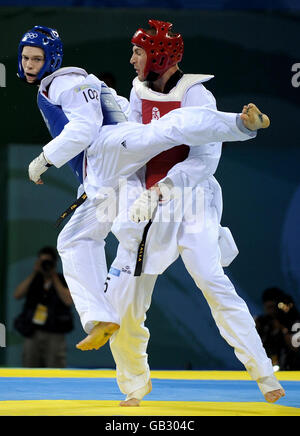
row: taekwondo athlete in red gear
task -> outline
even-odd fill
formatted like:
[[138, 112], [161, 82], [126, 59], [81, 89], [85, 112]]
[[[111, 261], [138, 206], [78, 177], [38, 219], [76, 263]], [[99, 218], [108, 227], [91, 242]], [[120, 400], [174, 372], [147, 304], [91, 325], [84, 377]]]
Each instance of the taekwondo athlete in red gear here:
[[[143, 272], [139, 277], [126, 274], [116, 277], [112, 272], [121, 270], [128, 264], [134, 245], [128, 236], [128, 228], [116, 220], [112, 229], [120, 242], [118, 255], [108, 276], [110, 281], [107, 294], [114, 300], [113, 294], [120, 288], [127, 288], [127, 301], [118, 307], [121, 318], [121, 327], [110, 340], [111, 348], [117, 367], [117, 378], [120, 390], [128, 396], [121, 406], [136, 406], [151, 389], [150, 371], [146, 351], [150, 334], [144, 324], [156, 279], [180, 255], [188, 271], [205, 297], [221, 334], [234, 349], [237, 356], [247, 369], [252, 379], [256, 380], [267, 401], [275, 401], [283, 395], [283, 390], [274, 375], [272, 365], [265, 352], [246, 304], [237, 294], [233, 285], [225, 274], [222, 267], [230, 264], [238, 252], [229, 229], [221, 227], [222, 203], [222, 194], [220, 186], [214, 177], [221, 155], [222, 142], [209, 142], [203, 146], [190, 148], [184, 145], [161, 153], [148, 162], [145, 168], [145, 185], [148, 190], [157, 184], [163, 201], [157, 205], [159, 195], [154, 193], [149, 201], [149, 192], [143, 192], [130, 209], [131, 218], [138, 223], [136, 240], [140, 240], [144, 225], [140, 221], [152, 218], [145, 245]], [[202, 84], [214, 76], [199, 74], [185, 74], [177, 67], [183, 56], [183, 40], [180, 34], [171, 32], [172, 24], [156, 20], [149, 20], [150, 30], [138, 29], [132, 38], [133, 54], [130, 61], [137, 72], [130, 98], [132, 120], [146, 124], [176, 108], [196, 106], [216, 110], [215, 98]], [[197, 222], [188, 210], [177, 210], [176, 220], [171, 216], [169, 222], [162, 222], [159, 218], [170, 205], [173, 189], [193, 188], [188, 199], [192, 206], [197, 200], [197, 188], [202, 190], [204, 201], [203, 223]], [[211, 128], [217, 130], [218, 126], [209, 122]], [[154, 218], [151, 212], [157, 207]], [[182, 200], [187, 202], [187, 195]]]

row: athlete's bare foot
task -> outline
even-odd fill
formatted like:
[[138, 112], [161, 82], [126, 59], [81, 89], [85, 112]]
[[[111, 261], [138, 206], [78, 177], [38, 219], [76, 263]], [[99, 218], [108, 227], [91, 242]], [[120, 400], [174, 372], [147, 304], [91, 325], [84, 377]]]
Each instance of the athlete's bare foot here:
[[121, 401], [119, 405], [123, 407], [135, 407], [139, 406], [141, 401], [144, 397], [146, 395], [151, 392], [152, 388], [152, 384], [150, 379], [149, 382], [145, 386], [130, 394], [126, 397], [126, 400], [122, 401]]
[[264, 396], [264, 397], [267, 402], [274, 403], [282, 397], [285, 396], [285, 392], [283, 388], [277, 379], [274, 373], [272, 374], [264, 377], [257, 380], [258, 386]]
[[135, 398], [132, 398], [127, 400], [121, 401], [119, 405], [123, 407], [136, 407], [140, 405], [141, 400], [139, 400]]
[[241, 113], [240, 117], [242, 120], [245, 127], [251, 130], [257, 130], [261, 128], [265, 128], [269, 127], [270, 123], [268, 116], [260, 112], [260, 111], [253, 103], [249, 103], [249, 104], [244, 106], [243, 108], [242, 115]]
[[119, 329], [119, 325], [114, 323], [106, 322], [100, 322], [94, 326], [92, 330], [88, 336], [76, 345], [76, 349], [77, 348], [83, 351], [95, 349], [97, 350], [105, 344], [116, 330]]
[[264, 396], [267, 402], [273, 403], [280, 399], [281, 397], [285, 396], [285, 392], [284, 389], [278, 389], [266, 393]]

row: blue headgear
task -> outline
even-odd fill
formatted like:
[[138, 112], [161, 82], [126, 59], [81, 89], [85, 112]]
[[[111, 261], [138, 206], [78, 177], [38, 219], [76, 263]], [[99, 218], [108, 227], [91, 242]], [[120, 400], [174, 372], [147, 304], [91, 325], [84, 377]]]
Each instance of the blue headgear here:
[[45, 75], [50, 74], [61, 67], [63, 55], [63, 47], [62, 42], [57, 31], [53, 29], [43, 26], [36, 26], [26, 32], [21, 39], [18, 50], [18, 75], [21, 79], [25, 79], [24, 71], [22, 65], [22, 51], [24, 46], [31, 46], [43, 49], [45, 56], [45, 62], [37, 76], [37, 80], [40, 81]]

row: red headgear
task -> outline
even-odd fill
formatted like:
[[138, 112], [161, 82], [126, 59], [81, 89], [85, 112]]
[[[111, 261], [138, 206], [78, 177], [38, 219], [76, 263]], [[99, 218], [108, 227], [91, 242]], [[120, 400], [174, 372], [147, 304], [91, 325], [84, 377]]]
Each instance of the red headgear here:
[[135, 33], [131, 41], [133, 44], [145, 49], [147, 56], [147, 60], [144, 72], [144, 77], [147, 78], [148, 74], [151, 72], [158, 74], [158, 78], [162, 76], [168, 69], [182, 60], [183, 52], [183, 40], [181, 34], [177, 33], [177, 34], [168, 35], [168, 33], [172, 27], [172, 23], [150, 19], [148, 22], [150, 27], [155, 29], [156, 33], [155, 35], [149, 35], [146, 30], [140, 28]]

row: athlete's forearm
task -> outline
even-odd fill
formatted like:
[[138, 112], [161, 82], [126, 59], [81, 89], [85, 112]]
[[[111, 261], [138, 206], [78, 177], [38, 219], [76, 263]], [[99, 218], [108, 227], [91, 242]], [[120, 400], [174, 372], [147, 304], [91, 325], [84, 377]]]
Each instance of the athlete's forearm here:
[[67, 124], [59, 136], [58, 136], [43, 147], [44, 157], [55, 166], [59, 168], [87, 148], [93, 141], [98, 131], [98, 126], [93, 122], [83, 119], [77, 118], [79, 119], [74, 119]]

